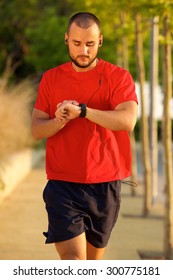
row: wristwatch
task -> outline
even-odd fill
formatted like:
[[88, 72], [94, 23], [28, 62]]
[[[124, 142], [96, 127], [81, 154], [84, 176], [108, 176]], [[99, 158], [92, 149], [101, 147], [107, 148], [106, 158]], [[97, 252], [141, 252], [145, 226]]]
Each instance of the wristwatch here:
[[86, 109], [87, 107], [85, 103], [80, 103], [79, 106], [81, 108], [81, 112], [79, 116], [80, 118], [84, 118], [86, 115]]

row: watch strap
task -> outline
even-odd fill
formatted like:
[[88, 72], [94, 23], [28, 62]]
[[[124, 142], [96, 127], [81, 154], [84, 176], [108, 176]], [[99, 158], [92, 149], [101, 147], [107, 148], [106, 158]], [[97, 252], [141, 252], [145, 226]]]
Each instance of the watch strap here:
[[85, 103], [80, 103], [79, 106], [81, 108], [81, 112], [79, 116], [80, 118], [84, 118], [86, 115], [86, 109], [87, 107]]

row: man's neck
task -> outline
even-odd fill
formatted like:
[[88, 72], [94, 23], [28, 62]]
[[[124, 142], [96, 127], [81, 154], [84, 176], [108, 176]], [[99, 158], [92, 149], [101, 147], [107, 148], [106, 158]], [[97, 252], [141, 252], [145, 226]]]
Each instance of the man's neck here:
[[93, 64], [91, 64], [87, 67], [81, 67], [77, 66], [74, 62], [72, 62], [72, 66], [75, 71], [78, 72], [86, 72], [93, 69], [94, 68], [95, 68], [99, 60], [97, 58], [91, 63]]

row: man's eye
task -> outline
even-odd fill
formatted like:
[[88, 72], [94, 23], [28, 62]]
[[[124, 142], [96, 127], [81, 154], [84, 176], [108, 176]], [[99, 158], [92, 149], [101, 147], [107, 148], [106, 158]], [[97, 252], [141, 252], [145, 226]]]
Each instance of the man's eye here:
[[90, 42], [86, 44], [86, 45], [90, 47], [90, 46], [94, 46], [94, 42]]
[[79, 42], [75, 42], [74, 44], [75, 46], [79, 46], [81, 44]]

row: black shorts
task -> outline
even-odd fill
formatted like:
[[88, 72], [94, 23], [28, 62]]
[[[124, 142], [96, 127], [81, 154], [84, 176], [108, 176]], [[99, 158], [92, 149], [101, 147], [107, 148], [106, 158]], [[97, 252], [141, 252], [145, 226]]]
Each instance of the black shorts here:
[[43, 192], [43, 197], [48, 215], [48, 219], [49, 223], [47, 232], [42, 233], [47, 237], [46, 243], [53, 243], [67, 240], [75, 237], [85, 232], [87, 241], [95, 247], [100, 248], [106, 247], [112, 230], [116, 222], [120, 206], [120, 199], [121, 181], [116, 181], [104, 183], [90, 184], [83, 184], [67, 182], [63, 181], [49, 180]]

